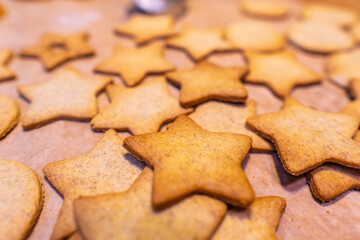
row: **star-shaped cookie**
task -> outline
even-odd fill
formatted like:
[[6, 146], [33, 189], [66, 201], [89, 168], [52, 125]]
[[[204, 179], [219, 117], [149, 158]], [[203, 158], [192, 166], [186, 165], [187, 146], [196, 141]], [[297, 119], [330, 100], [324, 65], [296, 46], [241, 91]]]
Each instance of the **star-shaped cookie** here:
[[20, 108], [17, 102], [14, 100], [6, 96], [0, 95], [0, 139], [4, 137], [18, 122], [20, 117]]
[[136, 14], [132, 15], [129, 21], [119, 26], [115, 29], [116, 33], [124, 34], [132, 36], [135, 40], [137, 44], [141, 44], [146, 42], [155, 38], [164, 37], [168, 37], [177, 33], [174, 26], [174, 22], [173, 18], [169, 15], [163, 15], [153, 16], [140, 14]]
[[163, 206], [180, 199], [194, 192], [199, 192], [211, 195], [233, 205], [245, 207], [253, 201], [254, 197], [254, 193], [245, 174], [241, 168], [241, 163], [247, 154], [251, 147], [251, 138], [244, 135], [229, 133], [219, 133], [209, 132], [203, 129], [199, 126], [187, 116], [180, 116], [173, 123], [169, 125], [168, 131], [128, 137], [124, 141], [124, 145], [134, 156], [150, 165], [154, 168], [154, 174], [152, 198], [154, 207]]
[[355, 96], [355, 100], [351, 102], [345, 107], [341, 110], [341, 113], [348, 114], [357, 117], [359, 120], [360, 122], [360, 98], [359, 100], [360, 94], [360, 79], [355, 79], [350, 82], [349, 87], [349, 88], [351, 95]]
[[162, 73], [176, 69], [175, 66], [164, 58], [164, 50], [162, 46], [158, 44], [153, 44], [137, 48], [128, 48], [116, 46], [114, 50], [114, 55], [110, 58], [102, 62], [95, 67], [95, 71], [98, 72], [112, 74], [117, 74], [121, 76], [125, 83], [129, 86], [133, 86], [139, 83], [147, 74], [154, 73]]
[[231, 50], [231, 47], [229, 43], [225, 41], [224, 36], [223, 30], [219, 29], [199, 29], [191, 26], [187, 26], [180, 35], [174, 37], [167, 40], [167, 45], [169, 46], [186, 50], [189, 55], [195, 60], [197, 61], [202, 59], [214, 52], [219, 51]]
[[39, 43], [33, 46], [25, 48], [21, 51], [21, 55], [27, 57], [35, 57], [40, 58], [42, 62], [47, 70], [51, 70], [63, 63], [69, 60], [82, 57], [91, 56], [96, 52], [94, 50], [88, 42], [89, 36], [87, 33], [80, 33], [78, 34], [67, 35], [53, 34], [46, 34], [42, 36]]
[[59, 161], [48, 164], [43, 170], [46, 177], [49, 181], [64, 197], [64, 201], [51, 237], [52, 240], [59, 239], [63, 239], [75, 232], [77, 229], [73, 213], [73, 200], [81, 196], [91, 196], [108, 193], [119, 192], [127, 190], [140, 173], [143, 165], [138, 163], [136, 159], [130, 157], [127, 151], [122, 147], [123, 142], [120, 136], [113, 130], [108, 130], [95, 146], [88, 154], [73, 158]]
[[108, 94], [111, 100], [111, 104], [108, 106], [92, 119], [91, 125], [94, 130], [114, 129], [122, 131], [130, 130], [135, 135], [147, 133], [156, 132], [159, 130], [163, 123], [171, 121], [178, 116], [192, 112], [192, 108], [186, 109], [182, 108], [179, 103], [178, 100], [169, 93], [166, 81], [163, 77], [155, 77], [157, 78], [150, 79], [138, 86], [133, 88], [111, 85], [106, 88]]
[[15, 73], [6, 65], [8, 65], [10, 60], [11, 60], [12, 54], [10, 50], [0, 50], [0, 81], [10, 80], [16, 77]]
[[50, 122], [61, 119], [89, 120], [97, 114], [97, 107], [96, 94], [106, 87], [105, 86], [113, 80], [107, 77], [100, 77], [92, 78], [85, 76], [80, 72], [73, 68], [69, 67], [60, 71], [51, 77], [51, 79], [43, 83], [24, 85], [18, 88], [19, 92], [27, 99], [31, 102], [29, 110], [25, 114], [22, 119], [22, 124], [24, 129], [30, 129], [38, 127]]
[[194, 68], [187, 70], [181, 70], [165, 74], [168, 80], [178, 86], [181, 86], [180, 99], [181, 104], [186, 107], [197, 105], [208, 100], [216, 100], [234, 102], [243, 102], [247, 97], [247, 92], [240, 80], [243, 75], [247, 72], [247, 68], [243, 67], [221, 67], [205, 61], [198, 63]]
[[194, 239], [209, 239], [222, 220], [226, 212], [226, 205], [220, 201], [203, 195], [193, 195], [165, 209], [159, 210], [155, 210], [152, 205], [151, 199], [153, 172], [150, 168], [145, 168], [129, 189], [125, 192], [76, 199], [74, 202], [75, 216], [80, 228], [81, 232], [86, 239], [105, 239], [109, 240], [128, 239], [155, 239], [160, 240], [177, 239], [181, 240]]
[[348, 87], [352, 79], [356, 78], [360, 78], [360, 50], [352, 50], [354, 51], [342, 52], [331, 55], [328, 61], [327, 68], [329, 72], [331, 80], [337, 84], [343, 87]]
[[283, 198], [275, 196], [263, 197], [255, 198], [255, 200], [245, 212], [243, 209], [233, 208], [229, 209], [222, 223], [216, 232], [212, 239], [215, 240], [230, 240], [234, 239], [245, 240], [276, 240], [276, 230], [283, 212], [286, 206], [286, 202]]
[[359, 120], [355, 117], [339, 113], [327, 113], [315, 110], [305, 106], [295, 99], [291, 97], [286, 97], [284, 108], [279, 112], [265, 114], [255, 117], [248, 118], [247, 122], [247, 126], [258, 133], [262, 136], [272, 141], [275, 145], [280, 158], [286, 171], [291, 174], [295, 175], [299, 175], [308, 171], [326, 162], [333, 162], [350, 167], [356, 168], [360, 168], [360, 147], [350, 136], [354, 135], [359, 126]]
[[217, 132], [228, 132], [246, 135], [252, 138], [252, 152], [271, 152], [275, 150], [272, 144], [266, 140], [265, 140], [253, 132], [246, 128], [245, 123], [248, 118], [256, 115], [256, 104], [254, 100], [248, 99], [245, 104], [239, 105], [240, 104], [219, 103], [221, 102], [212, 101], [198, 106], [195, 112], [188, 116], [192, 119], [203, 128], [208, 131]]
[[315, 72], [299, 62], [294, 54], [288, 51], [282, 51], [273, 53], [265, 54], [250, 52], [246, 52], [245, 55], [249, 63], [249, 73], [245, 79], [247, 82], [259, 84], [266, 84], [278, 97], [283, 98], [288, 95], [295, 86], [313, 84], [321, 82], [321, 77]]

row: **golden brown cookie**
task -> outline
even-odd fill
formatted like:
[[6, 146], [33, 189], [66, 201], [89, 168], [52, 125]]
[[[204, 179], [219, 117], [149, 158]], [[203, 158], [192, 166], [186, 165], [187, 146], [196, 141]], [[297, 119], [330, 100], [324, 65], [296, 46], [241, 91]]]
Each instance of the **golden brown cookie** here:
[[114, 129], [122, 131], [130, 130], [134, 135], [157, 132], [163, 124], [163, 123], [171, 121], [180, 115], [189, 113], [193, 111], [193, 108], [186, 109], [182, 108], [179, 103], [178, 100], [169, 93], [166, 81], [163, 77], [155, 77], [157, 78], [150, 79], [138, 86], [133, 88], [128, 88], [121, 86], [111, 85], [106, 88], [107, 92], [111, 100], [111, 104], [108, 106], [92, 119], [91, 125], [94, 130]]
[[195, 112], [188, 116], [192, 119], [204, 129], [208, 131], [217, 132], [227, 132], [241, 134], [246, 135], [252, 138], [252, 152], [271, 152], [275, 150], [272, 144], [266, 140], [265, 140], [253, 132], [246, 128], [245, 123], [248, 118], [256, 115], [256, 101], [248, 99], [245, 103], [241, 105], [237, 104], [219, 103], [221, 102], [212, 101], [198, 106]]
[[128, 48], [116, 46], [114, 50], [114, 55], [110, 58], [102, 62], [95, 67], [96, 72], [121, 75], [124, 82], [129, 86], [133, 86], [139, 83], [147, 74], [152, 73], [162, 73], [176, 69], [175, 66], [164, 58], [164, 50], [162, 46], [158, 44], [152, 44], [143, 47], [137, 48]]
[[235, 239], [242, 240], [277, 240], [276, 231], [282, 214], [286, 206], [286, 202], [283, 198], [275, 196], [263, 197], [255, 198], [255, 200], [248, 209], [244, 210], [236, 208], [230, 208], [227, 213], [225, 218], [212, 239], [213, 240], [229, 240]]
[[10, 98], [6, 96], [0, 95], [0, 139], [4, 137], [12, 128], [14, 128], [18, 122], [20, 117], [20, 108], [17, 102]]
[[122, 146], [123, 142], [120, 136], [113, 130], [108, 130], [95, 146], [88, 154], [73, 158], [59, 161], [48, 164], [43, 170], [46, 177], [49, 181], [64, 197], [64, 201], [51, 237], [52, 240], [58, 239], [62, 239], [74, 233], [77, 229], [73, 213], [73, 200], [81, 196], [91, 196], [108, 193], [118, 192], [127, 190], [140, 173], [143, 165], [138, 163], [136, 159], [132, 158]]
[[291, 97], [286, 97], [284, 107], [280, 112], [270, 113], [248, 118], [247, 122], [247, 126], [262, 136], [270, 140], [274, 143], [285, 170], [289, 173], [295, 175], [299, 175], [308, 171], [326, 162], [334, 162], [346, 166], [356, 168], [360, 168], [360, 147], [350, 136], [354, 135], [359, 126], [359, 120], [355, 117], [339, 113], [325, 113], [305, 106], [295, 99]]
[[188, 107], [196, 105], [209, 100], [216, 100], [232, 102], [244, 102], [247, 97], [247, 91], [240, 80], [245, 74], [247, 72], [247, 68], [243, 67], [221, 67], [211, 63], [203, 61], [196, 65], [192, 69], [184, 70], [180, 70], [166, 74], [169, 81], [178, 86], [181, 86], [180, 95], [180, 101], [183, 106]]
[[51, 70], [63, 63], [69, 60], [82, 57], [92, 56], [95, 52], [91, 45], [88, 43], [89, 35], [86, 33], [80, 33], [78, 34], [67, 35], [53, 34], [46, 34], [42, 36], [39, 42], [35, 45], [26, 48], [21, 51], [21, 55], [27, 57], [36, 57], [40, 59], [44, 65], [47, 70]]
[[29, 234], [36, 223], [42, 209], [43, 201], [42, 194], [43, 196], [41, 184], [36, 173], [28, 167], [15, 161], [0, 159], [0, 190], [1, 194], [0, 201], [0, 235], [2, 239], [13, 240], [25, 239]]
[[246, 76], [245, 81], [258, 84], [265, 84], [279, 97], [283, 98], [288, 95], [295, 86], [313, 84], [321, 82], [321, 78], [319, 74], [308, 68], [299, 62], [294, 53], [287, 51], [278, 52], [269, 54], [265, 54], [250, 52], [246, 52], [245, 55], [249, 63], [249, 74]]
[[248, 206], [254, 199], [254, 193], [245, 174], [241, 168], [241, 163], [251, 147], [251, 138], [244, 135], [229, 133], [215, 133], [204, 130], [187, 116], [180, 116], [173, 123], [169, 125], [168, 131], [142, 135], [133, 136], [125, 138], [124, 145], [130, 152], [140, 160], [145, 162], [154, 168], [154, 175], [152, 199], [154, 207], [163, 206], [180, 199], [194, 192], [199, 192], [211, 195], [233, 205], [244, 207]]
[[96, 95], [108, 84], [112, 81], [111, 78], [105, 77], [99, 77], [93, 78], [85, 76], [79, 71], [74, 68], [68, 67], [54, 74], [49, 81], [42, 83], [32, 84], [20, 86], [18, 89], [21, 95], [22, 95], [31, 102], [29, 110], [25, 114], [22, 119], [23, 128], [27, 130], [38, 127], [53, 121], [61, 119], [88, 120], [95, 116], [98, 110], [97, 107]]
[[71, 236], [66, 239], [67, 240], [83, 240], [83, 239], [80, 233], [79, 232], [75, 232], [75, 233], [71, 235]]
[[354, 23], [351, 27], [351, 31], [353, 36], [357, 42], [360, 42], [360, 21], [358, 21]]
[[11, 60], [12, 56], [12, 54], [10, 50], [0, 50], [0, 81], [10, 80], [15, 78], [16, 76], [14, 72], [8, 67], [9, 61]]
[[137, 44], [141, 44], [146, 42], [155, 38], [166, 37], [176, 34], [176, 31], [174, 26], [174, 22], [173, 18], [169, 15], [156, 15], [158, 16], [152, 15], [136, 14], [131, 16], [129, 21], [117, 27], [115, 30], [118, 33], [133, 36]]
[[355, 98], [358, 99], [360, 98], [360, 78], [355, 78], [351, 81], [350, 82], [350, 87], [349, 87], [351, 95]]
[[344, 26], [348, 26], [354, 23], [358, 17], [358, 14], [354, 11], [348, 8], [345, 8], [341, 6], [334, 6], [329, 4], [319, 3], [309, 3], [303, 7], [301, 13], [301, 17], [305, 19], [310, 20], [319, 21], [336, 25], [341, 27]]
[[350, 81], [355, 78], [360, 78], [360, 50], [354, 50], [352, 51], [342, 52], [331, 55], [328, 61], [327, 66], [328, 72], [329, 70], [330, 79], [337, 84], [343, 87], [349, 87]]
[[174, 37], [167, 40], [167, 45], [173, 47], [183, 49], [196, 61], [200, 60], [206, 57], [212, 53], [218, 51], [230, 50], [231, 48], [230, 44], [224, 40], [224, 34], [223, 30], [219, 29], [201, 29], [189, 26], [187, 26], [180, 35]]
[[243, 0], [241, 4], [241, 10], [242, 10], [246, 13], [259, 17], [274, 18], [281, 18], [285, 17], [288, 13], [289, 11], [289, 7], [283, 1], [271, 0]]
[[360, 79], [355, 79], [350, 82], [349, 87], [350, 92], [355, 98], [355, 100], [351, 102], [341, 110], [341, 113], [348, 114], [357, 117], [359, 120], [360, 122], [360, 98], [359, 100], [360, 94]]
[[203, 195], [193, 195], [165, 209], [159, 210], [154, 209], [151, 202], [152, 181], [154, 174], [150, 168], [145, 168], [129, 189], [125, 192], [75, 199], [74, 204], [75, 214], [77, 222], [84, 237], [88, 240], [96, 240], [105, 239], [109, 240], [126, 239], [156, 239], [160, 240], [177, 239], [209, 239], [220, 223], [226, 212], [226, 205], [220, 201]]
[[334, 52], [348, 49], [354, 46], [355, 42], [352, 36], [345, 31], [339, 27], [330, 23], [318, 21], [305, 20], [303, 21], [299, 21], [293, 24], [290, 28], [288, 32], [288, 36], [289, 40], [298, 46], [308, 51], [319, 53], [330, 53]]
[[226, 37], [229, 41], [236, 49], [266, 52], [279, 50], [283, 48], [286, 42], [284, 37], [281, 33], [274, 29], [268, 24], [252, 21], [239, 21], [232, 24], [225, 29]]

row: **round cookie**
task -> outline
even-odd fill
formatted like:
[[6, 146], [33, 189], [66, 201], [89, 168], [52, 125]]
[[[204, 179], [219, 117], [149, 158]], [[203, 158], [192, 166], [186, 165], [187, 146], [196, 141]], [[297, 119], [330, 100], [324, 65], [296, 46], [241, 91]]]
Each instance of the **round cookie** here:
[[20, 114], [20, 109], [17, 103], [17, 102], [6, 96], [0, 95], [0, 139], [4, 137], [14, 126], [18, 123]]
[[281, 18], [285, 16], [289, 11], [289, 9], [286, 5], [279, 1], [265, 0], [244, 0], [241, 5], [241, 9], [245, 12], [249, 14], [262, 17], [275, 18]]

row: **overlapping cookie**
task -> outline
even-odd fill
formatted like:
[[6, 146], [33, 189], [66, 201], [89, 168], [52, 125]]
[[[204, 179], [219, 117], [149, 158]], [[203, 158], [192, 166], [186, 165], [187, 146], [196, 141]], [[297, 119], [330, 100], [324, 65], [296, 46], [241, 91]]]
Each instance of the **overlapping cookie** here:
[[355, 79], [351, 81], [349, 89], [351, 93], [355, 98], [355, 100], [351, 102], [341, 110], [341, 113], [348, 114], [358, 118], [360, 122], [360, 98], [359, 100], [360, 94], [360, 79]]
[[6, 96], [0, 95], [0, 139], [4, 137], [13, 128], [15, 127], [18, 122], [20, 117], [20, 108], [17, 102], [14, 100]]
[[334, 54], [330, 56], [327, 64], [327, 68], [329, 72], [330, 78], [331, 80], [340, 86], [345, 88], [349, 87], [350, 81], [353, 79], [358, 78], [360, 79], [360, 50], [354, 50], [352, 51], [342, 52]]
[[270, 0], [246, 0], [242, 1], [240, 6], [241, 8], [244, 12], [257, 17], [264, 17], [274, 19], [280, 19], [284, 17], [288, 14], [289, 10], [289, 8], [285, 3], [284, 1]]

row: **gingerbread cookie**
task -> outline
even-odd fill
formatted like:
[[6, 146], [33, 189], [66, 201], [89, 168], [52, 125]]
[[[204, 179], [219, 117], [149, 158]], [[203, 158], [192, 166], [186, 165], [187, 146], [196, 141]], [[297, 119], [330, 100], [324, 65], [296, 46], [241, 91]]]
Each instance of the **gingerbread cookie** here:
[[154, 174], [151, 169], [146, 167], [130, 188], [125, 192], [75, 199], [74, 204], [75, 214], [77, 222], [84, 237], [89, 240], [102, 239], [112, 240], [123, 239], [156, 239], [160, 240], [177, 239], [209, 239], [220, 223], [226, 212], [226, 205], [220, 201], [206, 196], [198, 195], [191, 196], [165, 209], [159, 210], [154, 209], [151, 202], [152, 183]]
[[354, 135], [359, 126], [359, 120], [355, 117], [339, 113], [327, 113], [315, 110], [305, 106], [295, 99], [291, 97], [286, 97], [284, 108], [279, 112], [265, 114], [255, 117], [248, 118], [247, 122], [247, 126], [258, 133], [262, 136], [272, 141], [275, 145], [279, 156], [286, 171], [291, 174], [296, 175], [302, 174], [326, 162], [334, 162], [346, 166], [356, 168], [360, 168], [360, 146], [348, 136]]
[[22, 119], [23, 128], [27, 130], [38, 127], [53, 121], [60, 119], [65, 119], [88, 120], [97, 114], [97, 106], [96, 95], [108, 84], [112, 81], [111, 78], [105, 77], [100, 77], [92, 78], [84, 76], [83, 74], [74, 68], [68, 67], [58, 72], [48, 81], [43, 83], [24, 85], [18, 88], [19, 92], [27, 99], [31, 102], [29, 110], [25, 114]]
[[360, 78], [360, 50], [352, 50], [354, 51], [342, 52], [331, 55], [328, 61], [327, 66], [330, 75], [330, 79], [337, 84], [342, 87], [349, 87], [350, 81], [355, 78]]
[[286, 202], [283, 198], [275, 196], [270, 196], [264, 197], [255, 198], [255, 200], [246, 211], [245, 210], [234, 208], [229, 209], [224, 220], [220, 226], [212, 239], [215, 240], [230, 240], [234, 239], [245, 240], [276, 240], [276, 230], [283, 212], [286, 206]]
[[288, 32], [288, 36], [291, 42], [304, 49], [308, 51], [319, 53], [330, 53], [334, 52], [348, 49], [354, 46], [355, 42], [352, 36], [339, 27], [330, 23], [318, 21], [306, 20], [308, 21], [299, 21], [293, 24], [290, 28]]
[[183, 106], [188, 107], [196, 105], [209, 100], [216, 100], [234, 102], [243, 102], [247, 97], [247, 91], [239, 79], [247, 72], [247, 68], [243, 67], [221, 67], [208, 62], [201, 62], [191, 69], [187, 70], [180, 70], [166, 74], [168, 80], [178, 86], [181, 86], [180, 95], [180, 101]]
[[13, 161], [1, 159], [0, 162], [0, 190], [1, 194], [0, 201], [0, 236], [5, 239], [12, 240], [26, 239], [29, 234], [36, 223], [42, 209], [43, 201], [43, 194], [41, 184], [37, 175], [32, 169], [20, 163]]
[[17, 102], [10, 98], [6, 96], [0, 95], [0, 139], [4, 137], [12, 128], [14, 128], [18, 122], [20, 117], [20, 108]]
[[187, 26], [182, 32], [181, 34], [168, 40], [167, 41], [167, 45], [173, 47], [183, 49], [196, 61], [203, 59], [212, 53], [218, 51], [230, 50], [231, 48], [230, 44], [224, 40], [224, 35], [223, 30], [219, 29], [201, 29], [189, 26]]
[[120, 136], [113, 130], [108, 130], [95, 146], [88, 154], [70, 159], [62, 160], [48, 164], [43, 170], [46, 177], [49, 181], [64, 197], [64, 201], [51, 237], [52, 240], [59, 239], [63, 239], [72, 234], [77, 230], [73, 213], [73, 200], [81, 196], [91, 196], [108, 193], [124, 191], [127, 190], [140, 173], [142, 169], [142, 163], [140, 166], [136, 159], [130, 157], [127, 151], [122, 147], [123, 142]]
[[270, 25], [263, 23], [252, 21], [239, 21], [232, 24], [226, 28], [226, 37], [233, 46], [237, 49], [244, 50], [259, 51], [263, 52], [279, 50], [283, 48], [286, 42], [284, 36], [279, 32], [271, 27]]
[[265, 140], [253, 132], [246, 128], [245, 123], [248, 118], [256, 115], [256, 101], [249, 99], [242, 105], [236, 104], [222, 103], [214, 101], [202, 104], [197, 107], [195, 112], [188, 116], [192, 119], [203, 128], [208, 131], [217, 132], [228, 132], [246, 135], [252, 138], [252, 152], [271, 152], [275, 150], [272, 144], [266, 140]]
[[353, 36], [357, 42], [360, 42], [360, 21], [358, 21], [354, 23], [351, 27], [351, 31]]
[[153, 44], [142, 47], [134, 49], [135, 48], [128, 48], [116, 46], [114, 50], [114, 55], [110, 58], [102, 62], [95, 67], [95, 71], [98, 72], [112, 74], [117, 74], [121, 76], [125, 83], [129, 86], [133, 86], [139, 83], [147, 74], [152, 73], [162, 73], [176, 69], [175, 66], [164, 58], [164, 51], [162, 46], [158, 44]]
[[163, 123], [171, 121], [178, 116], [192, 112], [192, 108], [186, 109], [182, 108], [179, 103], [178, 100], [169, 93], [166, 81], [163, 77], [158, 77], [148, 80], [139, 86], [132, 88], [128, 88], [120, 86], [111, 85], [107, 87], [107, 92], [111, 100], [111, 104], [108, 106], [92, 119], [91, 125], [94, 130], [114, 129], [122, 131], [130, 130], [135, 135], [147, 133], [156, 132], [159, 130]]
[[286, 16], [287, 15], [289, 11], [289, 7], [283, 1], [271, 0], [244, 0], [241, 5], [241, 9], [246, 13], [253, 15], [257, 17], [276, 18], [282, 18]]
[[50, 34], [46, 34], [42, 36], [39, 43], [33, 46], [26, 48], [21, 51], [21, 55], [27, 57], [36, 57], [40, 59], [44, 65], [47, 70], [51, 70], [63, 63], [69, 60], [82, 57], [92, 56], [95, 52], [88, 42], [89, 36], [87, 33], [81, 33], [77, 34], [70, 35]]
[[9, 61], [11, 60], [12, 56], [12, 54], [10, 50], [0, 50], [0, 81], [10, 80], [15, 78], [16, 76], [14, 72], [8, 67]]
[[283, 98], [288, 95], [295, 86], [313, 84], [321, 82], [321, 77], [315, 72], [299, 62], [294, 54], [288, 51], [282, 51], [269, 54], [265, 54], [250, 52], [246, 52], [245, 55], [249, 63], [249, 74], [246, 76], [245, 81], [257, 84], [265, 84], [279, 97]]
[[124, 147], [140, 160], [145, 162], [154, 168], [154, 174], [152, 200], [155, 207], [166, 205], [182, 198], [192, 193], [197, 192], [208, 194], [236, 206], [247, 207], [254, 199], [254, 193], [245, 174], [241, 168], [241, 163], [251, 147], [251, 138], [244, 135], [229, 133], [215, 133], [204, 130], [187, 116], [180, 116], [173, 123], [169, 125], [168, 131], [128, 137], [124, 141]]
[[136, 14], [131, 16], [130, 20], [124, 24], [122, 24], [115, 29], [116, 33], [118, 33], [133, 36], [138, 45], [144, 43], [155, 38], [166, 37], [176, 34], [176, 31], [174, 26], [174, 22], [173, 18], [169, 15], [163, 15], [153, 16], [140, 14]]

